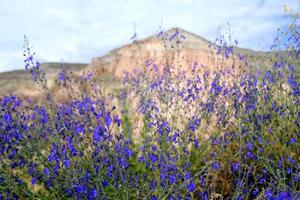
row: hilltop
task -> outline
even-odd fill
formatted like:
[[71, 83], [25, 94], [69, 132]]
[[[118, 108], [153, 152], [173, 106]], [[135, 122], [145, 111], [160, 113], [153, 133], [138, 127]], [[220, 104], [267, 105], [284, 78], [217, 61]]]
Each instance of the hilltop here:
[[[161, 64], [167, 61], [171, 64], [175, 64], [179, 67], [191, 67], [196, 62], [212, 69], [216, 64], [216, 58], [214, 48], [217, 46], [208, 40], [200, 36], [185, 30], [178, 28], [173, 28], [166, 31], [161, 35], [153, 35], [141, 40], [137, 40], [129, 44], [127, 44], [111, 51], [105, 55], [100, 57], [96, 57], [91, 60], [90, 67], [88, 70], [92, 70], [99, 75], [104, 74], [112, 74], [117, 77], [122, 77], [124, 71], [131, 71], [138, 66], [142, 66], [147, 60], [157, 64]], [[251, 61], [257, 60], [261, 60], [267, 56], [267, 60], [271, 59], [272, 53], [268, 52], [256, 51], [235, 46], [233, 51], [242, 53], [245, 57]], [[170, 42], [169, 38], [175, 35], [178, 31], [180, 36], [184, 36], [184, 40], [182, 37], [179, 44], [174, 40]], [[163, 35], [164, 39], [161, 39]]]

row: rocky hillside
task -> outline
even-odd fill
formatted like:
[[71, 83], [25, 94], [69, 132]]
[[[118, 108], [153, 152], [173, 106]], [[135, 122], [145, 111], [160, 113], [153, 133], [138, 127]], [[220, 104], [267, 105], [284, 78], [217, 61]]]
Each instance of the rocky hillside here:
[[[191, 67], [196, 62], [209, 68], [220, 67], [231, 64], [227, 61], [222, 63], [219, 56], [216, 56], [215, 51], [216, 45], [212, 44], [204, 38], [197, 35], [181, 29], [173, 28], [161, 34], [148, 37], [144, 39], [135, 41], [132, 43], [116, 49], [101, 57], [97, 57], [92, 59], [90, 66], [88, 69], [82, 70], [86, 73], [89, 69], [99, 75], [104, 74], [111, 74], [121, 78], [125, 71], [131, 71], [134, 69], [145, 65], [145, 61], [150, 61], [160, 65], [165, 63], [178, 65], [181, 68]], [[250, 60], [256, 59], [259, 57], [271, 56], [266, 53], [253, 51], [251, 50], [234, 47], [235, 51], [241, 53]]]

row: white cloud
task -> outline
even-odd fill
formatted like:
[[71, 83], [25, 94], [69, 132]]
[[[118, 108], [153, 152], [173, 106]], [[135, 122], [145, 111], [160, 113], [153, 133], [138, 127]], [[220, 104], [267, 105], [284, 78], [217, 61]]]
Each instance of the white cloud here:
[[224, 26], [228, 20], [235, 36], [243, 47], [262, 49], [257, 42], [261, 41], [265, 42], [264, 48], [270, 44], [278, 26], [283, 26], [287, 21], [283, 14], [282, 6], [286, 4], [296, 8], [298, 1], [294, 0], [281, 1], [263, 0], [244, 1], [238, 0], [215, 1], [207, 0], [152, 0], [130, 0], [126, 1], [118, 0], [112, 1], [90, 0], [85, 1], [79, 0], [45, 0], [41, 1], [35, 0], [26, 0], [20, 1], [16, 0], [2, 1], [0, 11], [1, 34], [0, 43], [0, 72], [23, 67], [22, 48], [22, 40], [24, 34], [28, 35], [41, 61], [54, 61], [83, 62], [89, 62], [92, 57], [103, 54], [127, 42], [133, 33], [135, 23], [138, 36], [142, 38], [155, 33], [162, 21], [165, 29], [178, 26], [212, 40], [219, 26]]

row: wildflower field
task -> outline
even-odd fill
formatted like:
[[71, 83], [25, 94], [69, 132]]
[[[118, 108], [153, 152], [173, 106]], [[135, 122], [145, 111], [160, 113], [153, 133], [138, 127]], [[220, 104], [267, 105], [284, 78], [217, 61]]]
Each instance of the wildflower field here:
[[[24, 47], [25, 67], [41, 90], [43, 95], [37, 100], [7, 94], [0, 98], [0, 199], [158, 199], [300, 199], [300, 40], [299, 25], [293, 21], [287, 30], [277, 33], [286, 35], [284, 40], [275, 39], [271, 52], [271, 56], [260, 62], [249, 61], [243, 54], [235, 51], [234, 43], [222, 36], [210, 45], [217, 61], [212, 71], [200, 63], [193, 63], [184, 70], [173, 62], [157, 63], [147, 60], [133, 71], [124, 73], [122, 84], [115, 88], [102, 85], [92, 73], [80, 78], [74, 87], [72, 75], [63, 71], [57, 75], [57, 86], [70, 95], [68, 101], [58, 101], [51, 89], [47, 87], [47, 81], [26, 38]], [[187, 38], [178, 30], [171, 35], [161, 32], [157, 35], [164, 42], [171, 44], [180, 56], [181, 42]]]

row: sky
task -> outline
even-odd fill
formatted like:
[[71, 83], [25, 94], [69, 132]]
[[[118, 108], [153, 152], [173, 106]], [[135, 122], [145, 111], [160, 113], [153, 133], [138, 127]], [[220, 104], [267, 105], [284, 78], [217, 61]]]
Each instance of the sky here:
[[24, 34], [28, 37], [39, 62], [75, 62], [88, 63], [94, 57], [103, 55], [114, 49], [130, 42], [131, 37], [136, 31], [138, 39], [156, 34], [161, 26], [165, 30], [174, 27], [178, 27], [206, 38], [213, 41], [220, 32], [227, 32], [229, 23], [233, 38], [239, 40], [239, 46], [256, 50], [268, 50], [276, 34], [277, 28], [285, 27], [291, 20], [283, 10], [283, 6], [287, 5], [296, 10], [299, 5], [299, 0], [197, 0], [78, 0], [0, 0], [0, 72], [24, 68], [23, 47]]

